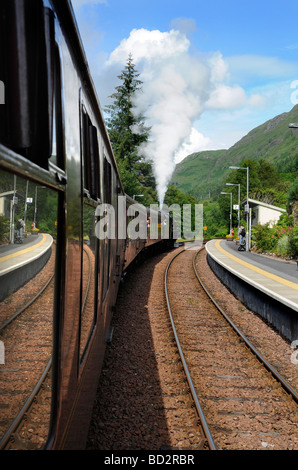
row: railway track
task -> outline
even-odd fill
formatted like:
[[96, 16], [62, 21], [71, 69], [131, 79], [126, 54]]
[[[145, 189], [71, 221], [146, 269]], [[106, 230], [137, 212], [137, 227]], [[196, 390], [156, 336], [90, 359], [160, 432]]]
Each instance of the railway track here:
[[274, 367], [258, 351], [229, 318], [227, 314], [217, 305], [199, 280], [193, 250], [182, 250], [172, 258], [166, 270], [165, 284], [167, 303], [177, 345], [203, 431], [210, 449], [253, 450], [269, 448], [281, 450], [298, 448], [297, 417], [298, 419], [297, 393]]
[[[1, 405], [2, 409], [0, 427], [0, 448], [5, 448], [9, 442], [17, 441], [21, 446], [20, 448], [30, 448], [36, 438], [40, 445], [40, 433], [34, 425], [34, 432], [31, 427], [31, 444], [29, 438], [15, 438], [14, 435], [24, 419], [28, 417], [28, 413], [42, 386], [49, 372], [51, 363], [52, 345], [53, 304], [54, 294], [54, 278], [52, 277], [28, 305], [11, 316], [1, 327], [1, 339], [5, 345], [5, 365], [1, 370]], [[37, 419], [42, 421], [41, 429], [49, 422], [50, 400], [48, 398], [48, 408], [46, 414], [41, 412]], [[47, 433], [43, 438], [47, 438]]]
[[44, 447], [48, 434], [48, 430], [50, 418], [52, 384], [51, 383], [51, 373], [52, 359], [50, 359], [40, 376], [32, 391], [20, 409], [3, 435], [0, 441], [0, 450], [40, 450]]
[[[0, 422], [0, 449], [12, 450], [17, 449], [43, 449], [48, 434], [51, 405], [52, 383], [51, 377], [52, 355], [52, 334], [54, 291], [54, 275], [52, 272], [48, 279], [44, 282], [45, 275], [38, 281], [30, 293], [30, 299], [25, 305], [21, 306], [21, 302], [9, 299], [2, 306], [2, 323], [0, 327], [0, 337], [6, 348], [6, 356], [7, 360], [5, 366], [1, 371], [1, 389], [2, 395], [1, 406], [3, 410]], [[81, 340], [81, 355], [86, 343], [86, 339], [92, 323], [92, 313], [88, 313], [89, 303], [93, 306], [94, 292], [92, 263], [94, 263], [94, 257], [88, 248], [84, 248], [83, 253], [84, 258], [83, 287], [82, 321], [84, 328]], [[55, 253], [47, 272], [54, 268]], [[11, 297], [15, 297], [16, 293]]]
[[23, 306], [12, 312], [7, 312], [7, 317], [0, 326], [0, 332], [2, 332], [13, 322], [28, 309], [31, 307], [47, 288], [53, 280], [55, 274], [51, 274], [49, 278], [39, 291]]
[[0, 449], [37, 449], [42, 447], [47, 437], [51, 405], [51, 372], [54, 283], [55, 250], [53, 250], [50, 260], [40, 273], [32, 280], [1, 303], [0, 314], [1, 321], [0, 330], [0, 338], [5, 346], [5, 364], [1, 366], [0, 372], [1, 396], [0, 443]]

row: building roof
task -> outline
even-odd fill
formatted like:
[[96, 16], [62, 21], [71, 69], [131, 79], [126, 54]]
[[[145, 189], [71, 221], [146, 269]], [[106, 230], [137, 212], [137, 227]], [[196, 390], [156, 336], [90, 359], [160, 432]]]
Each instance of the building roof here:
[[[252, 207], [261, 206], [270, 209], [275, 210], [281, 212], [286, 212], [286, 210], [282, 208], [259, 201], [248, 198], [248, 202], [251, 208]], [[246, 198], [244, 201], [244, 205], [246, 202]]]

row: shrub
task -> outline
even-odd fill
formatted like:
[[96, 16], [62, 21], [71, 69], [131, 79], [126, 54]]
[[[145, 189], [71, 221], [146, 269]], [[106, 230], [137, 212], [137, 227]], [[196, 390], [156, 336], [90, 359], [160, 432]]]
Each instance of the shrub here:
[[289, 236], [287, 235], [285, 235], [279, 239], [277, 243], [276, 252], [279, 256], [284, 256], [288, 255], [289, 251]]
[[286, 229], [294, 225], [294, 217], [293, 215], [289, 215], [286, 213], [282, 213], [284, 214], [281, 214], [277, 223], [277, 227], [282, 227]]
[[296, 177], [289, 189], [287, 195], [287, 208], [289, 209], [292, 202], [297, 201], [298, 199], [298, 177]]
[[226, 228], [222, 228], [224, 229], [218, 229], [216, 233], [212, 236], [215, 238], [223, 238], [227, 236], [227, 232]]
[[252, 227], [252, 239], [257, 250], [261, 252], [265, 252], [275, 253], [280, 256], [289, 256], [294, 258], [298, 258], [298, 225], [293, 225], [293, 217], [284, 215], [274, 227], [270, 228], [268, 224], [264, 225], [257, 225]]
[[275, 248], [277, 243], [277, 239], [274, 233], [273, 229], [269, 228], [269, 224], [264, 224], [266, 225], [257, 225], [253, 227], [252, 228], [252, 237], [255, 242], [255, 245], [256, 249], [262, 252], [267, 251], [273, 251]]
[[0, 218], [0, 242], [4, 242], [8, 240], [9, 238], [10, 224], [10, 220], [7, 218], [1, 215]]
[[288, 245], [288, 255], [294, 258], [298, 258], [298, 225], [295, 225], [292, 229], [289, 234]]

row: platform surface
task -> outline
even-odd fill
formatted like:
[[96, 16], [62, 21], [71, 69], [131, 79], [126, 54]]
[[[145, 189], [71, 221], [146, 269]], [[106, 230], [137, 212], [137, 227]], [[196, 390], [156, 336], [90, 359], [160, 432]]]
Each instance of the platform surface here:
[[293, 309], [298, 311], [298, 276], [297, 263], [293, 261], [280, 260], [259, 254], [243, 251], [238, 251], [238, 247], [235, 242], [223, 240], [211, 240], [206, 245], [206, 251], [214, 260], [234, 274], [258, 289]]
[[48, 234], [40, 234], [36, 235], [32, 235], [28, 238], [24, 238], [23, 244], [12, 244], [0, 246], [0, 277], [31, 262], [35, 260], [44, 254], [51, 246], [53, 242], [52, 236]]

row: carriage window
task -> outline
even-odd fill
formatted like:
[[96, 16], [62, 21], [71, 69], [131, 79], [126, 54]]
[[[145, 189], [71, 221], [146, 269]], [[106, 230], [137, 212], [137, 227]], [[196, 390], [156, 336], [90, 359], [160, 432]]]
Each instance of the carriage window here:
[[[102, 280], [102, 296], [104, 300], [109, 288], [110, 272], [110, 246], [111, 240], [109, 235], [103, 241], [104, 245], [103, 249], [104, 251], [104, 266]], [[103, 202], [107, 204], [111, 204], [112, 200], [112, 182], [111, 165], [105, 157], [104, 160], [104, 181], [103, 196], [104, 200]]]
[[111, 165], [105, 157], [104, 160], [104, 202], [108, 204], [111, 204], [112, 200], [112, 188], [111, 169]]
[[85, 203], [83, 207], [83, 236], [82, 269], [82, 291], [80, 343], [80, 357], [82, 358], [85, 350], [88, 344], [88, 341], [96, 320], [97, 283], [96, 277], [97, 269], [99, 244], [95, 232], [95, 208], [91, 205]]
[[82, 144], [83, 154], [82, 163], [83, 169], [82, 174], [84, 194], [83, 199], [83, 239], [82, 262], [82, 281], [81, 304], [80, 346], [80, 358], [83, 359], [85, 351], [88, 345], [88, 341], [93, 330], [96, 320], [96, 308], [98, 293], [98, 286], [96, 273], [98, 272], [98, 258], [99, 242], [96, 236], [95, 229], [95, 212], [100, 194], [99, 193], [99, 177], [99, 153], [97, 137], [97, 129], [92, 123], [88, 115], [83, 108], [82, 117]]
[[91, 121], [87, 113], [83, 111], [82, 115], [83, 133], [83, 151], [84, 159], [83, 163], [84, 169], [84, 187], [85, 193], [90, 197], [96, 201], [100, 196], [99, 173], [99, 152], [97, 134], [97, 130], [95, 126], [93, 126]]
[[61, 72], [61, 68], [58, 45], [56, 46], [55, 55], [54, 85], [53, 110], [52, 138], [52, 155], [50, 161], [63, 170], [65, 166], [64, 161], [64, 150], [63, 127], [62, 104], [62, 89]]
[[[0, 430], [0, 449], [13, 449], [15, 443], [18, 449], [42, 449], [47, 440], [50, 421], [52, 388], [51, 375], [51, 360], [52, 356], [55, 270], [58, 196], [55, 190], [0, 169], [0, 342], [3, 347], [3, 354], [0, 363], [0, 407], [1, 411]], [[36, 391], [34, 403], [29, 399], [39, 380], [41, 385]], [[26, 415], [20, 411], [26, 405]], [[11, 427], [15, 421], [16, 428]]]

